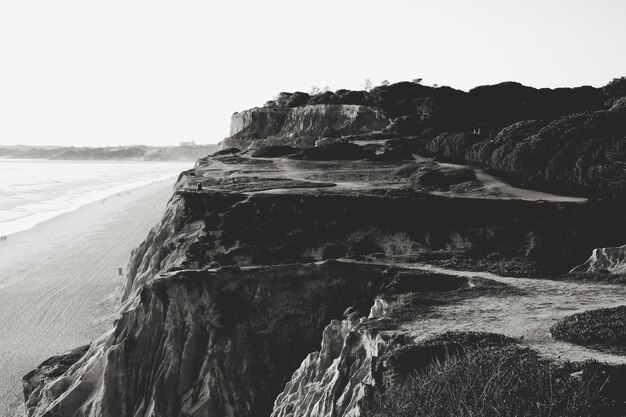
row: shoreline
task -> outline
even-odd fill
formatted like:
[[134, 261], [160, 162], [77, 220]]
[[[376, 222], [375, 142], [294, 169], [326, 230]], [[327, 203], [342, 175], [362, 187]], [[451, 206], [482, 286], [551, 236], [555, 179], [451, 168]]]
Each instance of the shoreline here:
[[21, 405], [21, 377], [49, 357], [75, 347], [90, 343], [110, 328], [118, 307], [117, 302], [131, 252], [146, 236], [148, 232], [161, 218], [163, 211], [172, 195], [175, 176], [168, 179], [133, 188], [108, 197], [103, 201], [97, 200], [39, 223], [30, 229], [14, 233], [7, 240], [0, 243], [0, 332], [3, 336], [0, 340], [0, 415], [14, 415]]
[[[0, 222], [0, 236], [7, 237], [31, 229], [37, 225], [63, 214], [75, 211], [86, 205], [100, 201], [103, 201], [120, 193], [125, 193], [134, 189], [146, 186], [157, 182], [171, 179], [178, 176], [180, 172], [170, 173], [167, 174], [141, 179], [128, 183], [116, 183], [106, 185], [102, 188], [96, 188], [92, 190], [73, 195], [56, 197], [49, 200], [37, 201], [30, 203], [41, 206], [50, 205], [54, 206], [60, 203], [61, 207], [47, 210], [29, 213], [20, 217], [14, 218]], [[43, 162], [36, 159], [16, 159], [10, 161], [27, 162]], [[95, 161], [75, 160], [70, 162], [75, 163], [79, 163], [83, 162], [88, 164]], [[100, 163], [105, 162], [117, 163], [120, 161], [96, 161], [95, 162]], [[51, 162], [46, 160], [45, 163]]]

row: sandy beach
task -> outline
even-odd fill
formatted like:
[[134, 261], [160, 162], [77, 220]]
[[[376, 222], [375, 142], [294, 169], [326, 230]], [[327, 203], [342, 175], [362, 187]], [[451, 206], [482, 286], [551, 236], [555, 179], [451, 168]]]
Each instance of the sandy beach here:
[[111, 327], [123, 278], [117, 271], [121, 267], [125, 275], [131, 250], [139, 244], [160, 218], [172, 191], [173, 178], [106, 198], [105, 200], [83, 206], [76, 211], [64, 214], [42, 223], [29, 230], [9, 236], [7, 242], [0, 242], [0, 416], [14, 416], [21, 405], [21, 377], [48, 357], [75, 347], [89, 343]]

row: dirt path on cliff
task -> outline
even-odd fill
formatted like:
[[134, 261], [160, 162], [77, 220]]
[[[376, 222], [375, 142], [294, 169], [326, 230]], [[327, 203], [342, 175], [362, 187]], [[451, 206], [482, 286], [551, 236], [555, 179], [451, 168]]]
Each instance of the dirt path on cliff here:
[[[351, 191], [362, 191], [378, 187], [389, 188], [396, 188], [406, 185], [397, 181], [394, 185], [389, 177], [393, 171], [407, 161], [373, 163], [369, 161], [358, 160], [350, 161], [307, 161], [293, 160], [286, 158], [255, 158], [271, 161], [271, 170], [265, 173], [261, 170], [254, 175], [261, 175], [274, 176], [278, 173], [283, 177], [301, 181], [319, 181], [336, 183], [335, 187], [324, 189], [324, 192], [333, 193]], [[582, 203], [588, 200], [584, 198], [562, 195], [516, 187], [507, 183], [499, 178], [480, 170], [475, 170], [477, 180], [482, 186], [463, 193], [448, 191], [433, 191], [431, 194], [461, 198], [513, 199], [531, 201], [572, 202]], [[426, 162], [435, 163], [443, 167], [461, 168], [467, 166], [436, 161], [430, 158], [413, 155], [416, 162]], [[286, 190], [278, 188], [263, 193], [281, 192]]]
[[549, 330], [557, 321], [569, 315], [592, 309], [612, 307], [626, 304], [626, 285], [524, 278], [504, 277], [486, 272], [461, 271], [416, 263], [388, 263], [387, 265], [424, 270], [452, 275], [467, 277], [475, 276], [499, 282], [520, 290], [513, 295], [504, 291], [501, 295], [485, 295], [435, 307], [425, 315], [417, 317], [415, 321], [402, 327], [402, 333], [407, 332], [417, 339], [422, 339], [448, 331], [483, 331], [503, 334], [520, 339], [522, 344], [532, 347], [542, 355], [554, 360], [583, 361], [591, 359], [614, 364], [626, 364], [626, 355], [622, 352], [601, 351], [559, 341], [551, 337]]
[[103, 202], [93, 203], [40, 224], [27, 231], [11, 235], [0, 247], [0, 416], [14, 416], [21, 405], [21, 377], [48, 357], [90, 342], [111, 328], [117, 301], [117, 291], [124, 278], [117, 273], [121, 266], [125, 274], [131, 251], [144, 239], [148, 232], [160, 219], [167, 202], [171, 196], [174, 179], [159, 182], [108, 198]]

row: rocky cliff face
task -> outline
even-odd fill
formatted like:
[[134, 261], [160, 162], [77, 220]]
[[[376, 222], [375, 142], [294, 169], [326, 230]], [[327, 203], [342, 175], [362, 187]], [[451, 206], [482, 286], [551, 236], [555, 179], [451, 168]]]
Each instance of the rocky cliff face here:
[[[271, 416], [278, 417], [300, 416], [305, 417], [355, 417], [361, 415], [361, 406], [368, 389], [376, 385], [375, 377], [377, 360], [381, 357], [384, 350], [390, 346], [390, 341], [379, 337], [376, 333], [371, 333], [359, 327], [360, 320], [334, 320], [323, 331], [321, 349], [308, 355], [286, 385], [284, 391], [277, 396]], [[383, 316], [383, 312], [374, 307], [370, 319], [376, 315]]]
[[292, 109], [260, 108], [256, 108], [232, 114], [231, 118], [230, 135], [231, 137], [236, 135], [243, 136], [247, 134], [256, 134], [260, 137], [265, 137], [275, 135], [281, 130], [289, 113], [291, 113]]
[[[385, 352], [423, 336], [422, 319], [445, 316], [447, 305], [490, 294], [497, 304], [507, 285], [489, 287], [483, 282], [422, 270], [415, 272], [422, 262], [499, 272], [504, 275], [543, 277], [566, 272], [594, 248], [620, 244], [626, 229], [626, 214], [623, 203], [572, 201], [551, 195], [532, 196], [481, 173], [464, 176], [461, 184], [431, 191], [412, 183], [407, 173], [424, 166], [450, 169], [434, 161], [417, 160], [407, 167], [406, 160], [357, 158], [337, 162], [323, 149], [317, 159], [257, 158], [236, 152], [200, 159], [194, 169], [181, 173], [163, 219], [131, 255], [120, 314], [111, 331], [89, 346], [48, 360], [24, 378], [24, 393], [29, 416], [117, 417], [310, 416], [358, 416], [368, 390], [379, 385]], [[306, 132], [319, 136], [320, 126], [349, 129], [372, 129], [379, 116], [362, 118], [358, 109], [305, 106], [275, 116], [244, 114], [233, 138], [248, 141], [243, 133], [249, 128], [294, 135]], [[615, 270], [622, 261], [619, 255], [604, 250], [592, 264], [606, 263]], [[475, 139], [462, 134], [454, 139], [454, 153]], [[391, 145], [373, 143], [377, 156], [394, 149]], [[481, 311], [468, 301], [466, 315]], [[506, 293], [513, 298], [528, 291], [528, 286], [522, 291]]]
[[269, 414], [276, 395], [286, 382], [286, 378], [307, 354], [314, 350], [327, 323], [340, 317], [346, 306], [362, 303], [370, 305], [385, 276], [380, 268], [328, 262], [323, 264], [289, 265], [277, 267], [229, 268], [218, 270], [185, 270], [158, 275], [145, 285], [117, 322], [111, 333], [91, 346], [90, 350], [60, 378], [33, 378], [27, 401], [32, 416], [211, 416], [220, 415], [243, 416], [263, 416]]
[[299, 145], [303, 147], [313, 146], [314, 141], [322, 135], [326, 129], [332, 129], [344, 135], [370, 132], [383, 129], [388, 125], [389, 121], [384, 112], [375, 108], [361, 105], [347, 105], [326, 104], [322, 105], [308, 105], [292, 108], [256, 108], [233, 114], [231, 121], [230, 138], [225, 139], [221, 144], [221, 148], [235, 147], [241, 149], [254, 148], [265, 145], [277, 145], [284, 144]]
[[595, 273], [626, 274], [626, 244], [625, 246], [602, 248], [594, 249], [590, 257], [586, 262], [572, 270], [572, 272]]

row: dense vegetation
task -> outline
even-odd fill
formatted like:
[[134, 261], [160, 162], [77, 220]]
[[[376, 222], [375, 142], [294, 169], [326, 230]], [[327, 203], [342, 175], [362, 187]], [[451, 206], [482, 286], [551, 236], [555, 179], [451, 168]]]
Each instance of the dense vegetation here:
[[578, 344], [592, 346], [599, 346], [621, 348], [626, 348], [626, 306], [619, 307], [599, 309], [587, 311], [566, 317], [552, 327], [551, 332], [556, 338]]
[[[625, 408], [620, 400], [625, 380], [624, 369], [589, 362], [579, 369], [569, 365], [558, 366], [541, 360], [533, 351], [516, 346], [501, 336], [476, 334], [462, 337], [448, 334], [438, 338], [454, 338], [456, 342], [435, 341], [423, 344], [411, 353], [422, 361], [412, 360], [419, 365], [412, 373], [391, 377], [384, 389], [373, 392], [366, 406], [366, 415], [370, 417], [477, 416], [603, 416], [623, 415]], [[401, 352], [402, 362], [407, 363], [407, 352]]]
[[443, 160], [485, 166], [519, 186], [601, 199], [626, 200], [626, 77], [614, 79], [601, 89], [588, 86], [575, 88], [537, 89], [512, 82], [477, 87], [467, 92], [445, 87], [432, 87], [410, 82], [404, 82], [376, 87], [368, 91], [341, 90], [310, 95], [302, 92], [279, 94], [276, 99], [266, 103], [267, 107], [294, 107], [310, 104], [359, 104], [380, 107], [394, 120], [383, 135], [395, 134], [398, 138], [410, 138], [414, 143], [401, 145], [419, 153], [434, 156]]
[[603, 109], [607, 102], [626, 95], [626, 82], [617, 79], [605, 87], [600, 89], [587, 86], [574, 88], [538, 89], [513, 82], [506, 82], [494, 85], [479, 86], [467, 92], [447, 87], [432, 87], [410, 82], [401, 82], [389, 85], [382, 85], [367, 91], [338, 90], [334, 92], [328, 91], [313, 95], [301, 92], [290, 93], [282, 92], [273, 100], [266, 102], [265, 107], [289, 108], [310, 104], [355, 104], [373, 106], [383, 109], [391, 118], [400, 118], [396, 123], [396, 129], [404, 135], [422, 134], [430, 130], [439, 131], [462, 131], [479, 129], [486, 134], [495, 134], [502, 128], [518, 121], [536, 119], [552, 119], [565, 115], [578, 112]]
[[626, 199], [626, 108], [615, 107], [610, 110], [591, 111], [564, 116], [552, 121], [538, 120], [519, 122], [502, 129], [495, 138], [485, 140], [469, 133], [445, 133], [438, 136], [428, 144], [428, 150], [434, 155], [442, 159], [480, 164], [488, 167], [522, 186], [604, 199]]

